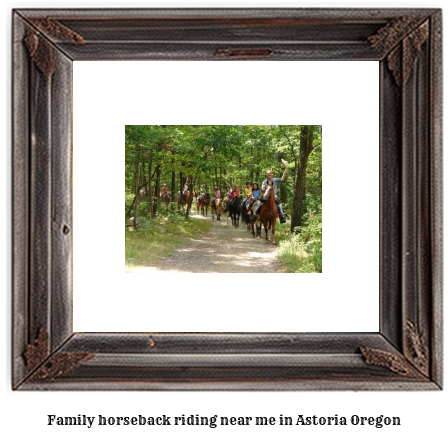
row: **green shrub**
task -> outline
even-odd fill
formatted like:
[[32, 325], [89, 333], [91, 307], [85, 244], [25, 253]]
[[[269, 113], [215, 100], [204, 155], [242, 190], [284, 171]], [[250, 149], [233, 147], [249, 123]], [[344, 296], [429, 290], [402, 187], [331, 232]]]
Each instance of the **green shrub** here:
[[322, 273], [322, 216], [320, 211], [313, 216], [309, 223], [292, 233], [280, 239], [279, 258], [289, 272], [304, 273]]

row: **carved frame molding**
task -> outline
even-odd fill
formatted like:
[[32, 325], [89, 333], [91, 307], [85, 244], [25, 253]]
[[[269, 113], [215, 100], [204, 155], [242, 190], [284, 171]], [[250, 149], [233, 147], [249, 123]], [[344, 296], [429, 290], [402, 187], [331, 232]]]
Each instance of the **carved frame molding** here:
[[[71, 389], [178, 390], [433, 390], [442, 388], [442, 62], [441, 11], [436, 9], [140, 9], [69, 10], [25, 9], [13, 11], [13, 300], [13, 389], [31, 390]], [[267, 333], [185, 333], [73, 333], [71, 268], [72, 254], [71, 178], [72, 68], [73, 60], [126, 59], [188, 59], [219, 62], [255, 59], [270, 61], [295, 60], [374, 60], [379, 61], [380, 95], [380, 333], [343, 334]], [[176, 36], [169, 36], [167, 24]]]

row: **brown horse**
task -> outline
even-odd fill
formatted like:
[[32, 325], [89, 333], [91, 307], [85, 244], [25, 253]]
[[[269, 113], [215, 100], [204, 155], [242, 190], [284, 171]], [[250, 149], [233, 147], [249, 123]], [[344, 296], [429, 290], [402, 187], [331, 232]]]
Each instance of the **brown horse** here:
[[210, 197], [209, 193], [204, 193], [206, 194], [201, 195], [198, 197], [197, 198], [197, 206], [198, 212], [201, 212], [201, 214], [207, 216], [207, 211], [208, 207], [210, 204]]
[[275, 227], [276, 221], [278, 214], [278, 208], [276, 203], [274, 191], [273, 186], [268, 185], [262, 199], [266, 200], [265, 201], [260, 210], [260, 219], [265, 231], [265, 239], [266, 243], [269, 242], [268, 235], [269, 228], [271, 229], [272, 237], [271, 242], [275, 245]]
[[163, 200], [167, 207], [168, 207], [169, 203], [170, 205], [171, 199], [171, 194], [168, 192], [164, 192], [166, 193], [162, 193], [161, 198]]
[[[145, 188], [141, 188], [139, 191], [138, 197], [138, 201], [141, 202], [142, 202], [150, 197], [150, 191]], [[152, 194], [154, 195], [154, 193], [152, 190]]]
[[211, 204], [212, 219], [214, 220], [214, 215], [215, 213], [217, 217], [217, 221], [221, 221], [221, 216], [225, 211], [226, 204], [224, 200], [222, 198], [218, 197], [219, 198], [215, 198]]
[[189, 204], [191, 193], [192, 192], [188, 191], [184, 194], [180, 193], [178, 195], [177, 201], [178, 199], [178, 206], [184, 208], [184, 206]]

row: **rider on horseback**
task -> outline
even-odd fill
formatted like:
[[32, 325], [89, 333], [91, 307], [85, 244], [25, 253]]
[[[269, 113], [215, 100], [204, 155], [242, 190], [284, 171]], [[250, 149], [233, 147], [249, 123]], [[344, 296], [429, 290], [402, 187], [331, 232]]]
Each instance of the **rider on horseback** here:
[[246, 182], [246, 187], [244, 193], [245, 191], [245, 197], [242, 202], [242, 209], [244, 210], [246, 202], [252, 195], [252, 183], [250, 182]]
[[221, 197], [221, 192], [219, 188], [220, 187], [215, 187], [214, 190], [214, 196], [211, 201], [212, 205], [213, 205], [216, 199]]
[[255, 202], [260, 199], [261, 194], [260, 191], [258, 184], [259, 183], [253, 183], [252, 188], [252, 196], [249, 202], [248, 210], [250, 210]]
[[227, 201], [227, 211], [230, 207], [231, 203], [235, 198], [240, 196], [240, 192], [238, 188], [238, 185], [235, 185], [235, 188], [230, 192], [229, 197]]
[[[285, 181], [287, 171], [288, 167], [286, 166], [281, 178], [272, 178], [272, 171], [268, 170], [266, 174], [266, 178], [262, 184], [261, 191], [264, 192], [268, 185], [272, 185], [274, 190], [275, 198], [277, 205], [280, 219], [280, 223], [285, 223], [286, 219], [279, 199], [277, 196], [277, 185]], [[264, 202], [262, 199], [257, 208], [251, 220], [255, 220], [257, 216], [260, 212], [260, 210]]]
[[185, 182], [183, 189], [182, 196], [183, 201], [186, 202], [187, 202], [186, 195], [189, 189], [190, 179], [187, 179]]
[[206, 193], [206, 189], [204, 184], [203, 183], [200, 187], [200, 194], [197, 199], [198, 201], [202, 199]]
[[161, 196], [162, 197], [166, 194], [168, 193], [168, 188], [165, 182], [162, 187]]

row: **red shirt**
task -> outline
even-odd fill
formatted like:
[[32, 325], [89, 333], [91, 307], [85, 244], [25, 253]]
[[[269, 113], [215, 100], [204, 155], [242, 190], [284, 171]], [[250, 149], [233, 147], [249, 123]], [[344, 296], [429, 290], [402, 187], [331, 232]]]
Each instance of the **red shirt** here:
[[231, 191], [230, 196], [231, 197], [238, 197], [240, 195], [240, 191], [237, 189], [235, 189]]

